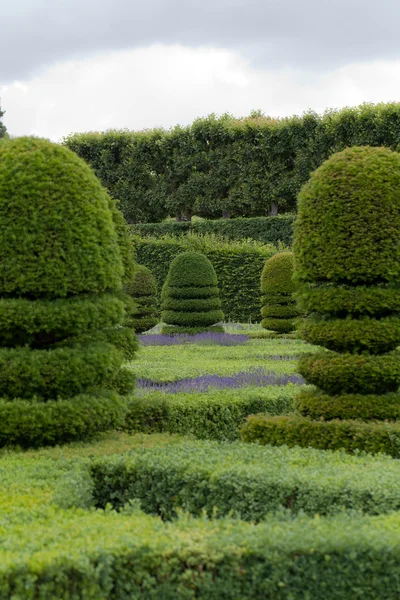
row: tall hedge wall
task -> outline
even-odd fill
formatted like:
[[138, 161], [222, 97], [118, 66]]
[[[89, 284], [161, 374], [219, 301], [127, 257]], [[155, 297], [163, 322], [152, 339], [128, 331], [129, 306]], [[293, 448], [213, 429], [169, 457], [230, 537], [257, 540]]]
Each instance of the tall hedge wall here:
[[400, 103], [371, 105], [367, 104], [338, 111], [328, 111], [321, 115], [312, 112], [284, 119], [273, 119], [254, 112], [249, 118], [236, 119], [228, 115], [199, 119], [186, 128], [176, 127], [168, 131], [157, 129], [142, 132], [110, 131], [103, 133], [76, 133], [63, 141], [90, 164], [111, 195], [120, 200], [122, 209], [128, 222], [157, 222], [169, 215], [189, 218], [193, 214], [213, 218], [262, 216], [295, 210], [297, 194], [312, 172], [333, 153], [354, 145], [386, 146], [397, 151], [400, 143]]
[[266, 243], [272, 243], [276, 244], [280, 242], [288, 246], [292, 244], [293, 229], [293, 225], [295, 218], [294, 214], [280, 215], [282, 216], [224, 219], [197, 221], [171, 221], [160, 223], [148, 223], [136, 224], [131, 226], [131, 231], [139, 235], [144, 236], [161, 237], [165, 235], [172, 235], [179, 236], [186, 233], [213, 234], [217, 235], [229, 240], [251, 239]]
[[167, 276], [170, 264], [177, 255], [188, 250], [197, 249], [206, 255], [211, 262], [216, 272], [219, 284], [222, 307], [226, 320], [241, 322], [251, 321], [256, 322], [260, 321], [259, 283], [262, 270], [266, 259], [273, 255], [277, 251], [273, 245], [229, 244], [208, 244], [204, 239], [200, 248], [193, 248], [193, 242], [190, 238], [175, 239], [171, 238], [167, 239], [143, 238], [133, 236], [138, 262], [148, 267], [153, 273], [157, 280], [159, 291], [161, 289]]

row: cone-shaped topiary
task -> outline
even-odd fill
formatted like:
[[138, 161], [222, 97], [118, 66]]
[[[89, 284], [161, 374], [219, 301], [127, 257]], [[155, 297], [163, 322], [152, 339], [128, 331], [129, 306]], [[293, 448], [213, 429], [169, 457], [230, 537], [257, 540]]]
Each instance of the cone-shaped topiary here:
[[142, 265], [136, 265], [135, 271], [131, 282], [124, 286], [125, 292], [130, 295], [136, 304], [135, 312], [130, 319], [130, 323], [137, 333], [141, 333], [155, 326], [159, 322], [157, 307], [157, 286], [155, 278], [148, 268]]
[[298, 312], [293, 294], [296, 289], [292, 280], [294, 267], [294, 258], [292, 252], [282, 252], [275, 255], [266, 261], [261, 277], [262, 307], [261, 311], [263, 328], [277, 332], [279, 334], [283, 334], [291, 332], [295, 329], [295, 319], [298, 315]]
[[124, 268], [109, 197], [89, 167], [71, 151], [66, 148], [38, 138], [18, 138], [0, 142], [0, 438], [8, 443], [24, 446], [60, 443], [89, 436], [120, 424], [125, 414], [125, 402], [112, 388], [121, 373], [123, 354], [115, 345], [106, 341], [98, 332], [114, 331], [124, 318], [124, 305], [113, 292], [120, 289]]
[[180, 332], [194, 333], [207, 330], [222, 331], [222, 327], [215, 325], [224, 319], [219, 296], [218, 282], [213, 266], [207, 257], [200, 253], [194, 252], [186, 252], [179, 255], [172, 261], [169, 272], [162, 290], [162, 321], [167, 325], [162, 328], [165, 333]]
[[[334, 419], [340, 419], [322, 427], [327, 434], [326, 447], [335, 448], [334, 430], [345, 446], [351, 449], [357, 420], [396, 420], [400, 414], [400, 354], [397, 349], [400, 344], [400, 177], [400, 155], [385, 148], [354, 147], [335, 154], [313, 173], [310, 180], [300, 192], [295, 230], [294, 248], [296, 269], [295, 276], [300, 286], [297, 294], [299, 306], [308, 316], [300, 330], [303, 339], [325, 348], [300, 358], [299, 370], [307, 382], [316, 385], [315, 391], [302, 391], [297, 399], [297, 407], [302, 416], [297, 425], [305, 445], [321, 444], [322, 424]], [[292, 435], [297, 422], [283, 418], [280, 422], [271, 420], [268, 435], [278, 443], [288, 443], [300, 435]], [[390, 434], [390, 422], [375, 427], [377, 437]], [[321, 427], [314, 427], [311, 419], [319, 420]], [[376, 444], [377, 451], [386, 447]]]

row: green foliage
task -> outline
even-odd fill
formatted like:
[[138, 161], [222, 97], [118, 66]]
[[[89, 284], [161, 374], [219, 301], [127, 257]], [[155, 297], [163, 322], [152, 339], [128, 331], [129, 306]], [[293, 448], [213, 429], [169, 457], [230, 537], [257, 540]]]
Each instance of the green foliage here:
[[341, 284], [375, 285], [398, 280], [400, 273], [400, 248], [398, 243], [400, 223], [399, 198], [400, 178], [400, 155], [385, 148], [354, 147], [335, 154], [313, 173], [309, 181], [301, 190], [298, 201], [298, 215], [295, 224], [295, 234], [294, 249], [296, 257], [296, 277], [301, 282], [330, 282]]
[[122, 423], [125, 411], [124, 401], [112, 389], [125, 393], [133, 390], [134, 376], [121, 369], [124, 357], [133, 358], [136, 342], [132, 333], [121, 336], [121, 323], [125, 314], [125, 302], [117, 297], [123, 281], [130, 274], [133, 263], [131, 243], [122, 215], [88, 166], [69, 149], [38, 138], [17, 138], [0, 143], [0, 226], [2, 233], [0, 241], [0, 335], [2, 340], [0, 349], [1, 445], [16, 444], [23, 446], [59, 443], [95, 434]]
[[131, 226], [131, 231], [135, 234], [144, 237], [148, 236], [159, 238], [168, 235], [179, 237], [183, 234], [190, 233], [201, 234], [214, 234], [228, 240], [235, 241], [245, 239], [256, 240], [265, 244], [283, 244], [289, 247], [292, 242], [294, 215], [290, 214], [280, 216], [266, 217], [241, 218], [192, 221], [181, 222], [177, 221], [169, 221], [161, 223], [140, 223]]
[[400, 396], [398, 392], [393, 393], [372, 395], [354, 394], [350, 394], [335, 396], [324, 394], [316, 390], [307, 390], [300, 391], [295, 400], [295, 407], [302, 415], [314, 419], [318, 419], [322, 418], [326, 420], [337, 419], [341, 418], [346, 419], [375, 420], [396, 420], [400, 418]]
[[3, 117], [5, 113], [1, 109], [1, 105], [0, 107], [0, 138], [4, 138], [6, 135], [7, 131], [6, 127], [2, 121], [2, 117]]
[[[204, 254], [193, 252], [185, 252], [177, 256], [172, 262], [162, 290], [162, 309], [161, 318], [165, 324], [179, 327], [200, 328], [206, 329], [225, 319], [220, 304], [217, 276], [211, 263]], [[209, 294], [209, 290], [217, 288], [217, 292], [212, 296], [204, 297], [203, 288], [207, 288], [205, 293]], [[188, 289], [194, 290], [188, 298]], [[169, 291], [171, 285], [173, 296], [171, 296]], [[183, 299], [179, 294], [183, 288]], [[200, 295], [197, 294], [197, 289], [200, 289]]]
[[153, 275], [149, 269], [142, 265], [137, 265], [132, 279], [124, 288], [125, 292], [131, 296], [135, 302], [135, 310], [130, 320], [130, 323], [137, 333], [141, 333], [155, 326], [158, 322], [157, 295], [157, 284]]
[[[142, 223], [160, 221], [168, 215], [190, 218], [193, 213], [215, 219], [228, 212], [234, 217], [266, 216], [276, 207], [280, 212], [295, 211], [297, 194], [312, 172], [334, 153], [350, 146], [386, 146], [397, 151], [400, 114], [400, 103], [372, 105], [367, 104], [338, 111], [326, 111], [322, 116], [312, 112], [288, 118], [278, 119], [252, 114], [246, 118], [237, 119], [229, 115], [214, 116], [198, 119], [188, 127], [176, 127], [168, 131], [156, 129], [143, 132], [109, 131], [102, 133], [75, 134], [66, 139], [65, 143], [91, 165], [112, 196], [120, 200], [122, 209], [128, 221]], [[222, 226], [225, 235], [231, 235], [231, 226], [236, 236], [237, 225]], [[246, 227], [240, 224], [238, 230], [240, 237], [249, 237]], [[201, 231], [208, 230], [206, 225]]]
[[[172, 238], [158, 239], [133, 237], [139, 262], [146, 265], [156, 277], [159, 289], [161, 289], [166, 279], [171, 262], [177, 255], [189, 250], [194, 250], [205, 254], [213, 265], [218, 281], [222, 307], [226, 319], [239, 322], [260, 321], [259, 306], [259, 283], [262, 270], [266, 259], [276, 253], [276, 248], [271, 245], [265, 245], [254, 243], [227, 243], [213, 238], [189, 236], [179, 240]], [[203, 288], [201, 297], [209, 297], [215, 293], [212, 289]], [[191, 292], [187, 289], [180, 288], [181, 297], [191, 298]], [[171, 290], [171, 295], [176, 293]]]
[[182, 509], [197, 517], [204, 512], [211, 518], [215, 516], [220, 518], [230, 513], [243, 520], [260, 521], [282, 508], [297, 513], [301, 511], [310, 514], [326, 515], [350, 509], [371, 514], [382, 514], [400, 509], [400, 469], [397, 462], [386, 457], [352, 457], [342, 452], [328, 453], [320, 450], [262, 447], [255, 444], [203, 442], [184, 442], [178, 445], [160, 448], [138, 450], [131, 454], [98, 459], [91, 467], [94, 505], [103, 509], [109, 504], [119, 511], [131, 500], [139, 500], [142, 511], [159, 515], [164, 519], [176, 518], [178, 509]]
[[6, 348], [0, 349], [0, 397], [9, 399], [16, 398], [23, 398], [27, 399], [37, 397], [45, 400], [53, 398], [66, 398], [82, 393], [87, 390], [95, 390], [102, 387], [119, 368], [122, 362], [122, 354], [112, 344], [98, 344], [77, 345], [70, 348], [59, 348], [48, 350], [35, 350], [28, 347], [20, 348]]
[[124, 426], [124, 430], [130, 433], [159, 433], [166, 432], [178, 434], [189, 434], [201, 439], [220, 440], [234, 440], [238, 438], [240, 427], [248, 415], [262, 411], [273, 415], [278, 414], [286, 414], [291, 411], [296, 386], [290, 384], [283, 387], [251, 387], [239, 389], [233, 389], [211, 390], [207, 393], [197, 394], [184, 393], [170, 394], [159, 392], [151, 392], [142, 397], [132, 398], [129, 403], [129, 407]]
[[314, 420], [295, 415], [291, 416], [279, 416], [271, 417], [260, 414], [249, 417], [241, 430], [241, 439], [246, 442], [255, 442], [262, 445], [268, 444], [319, 448], [332, 450], [343, 449], [349, 452], [364, 451], [373, 454], [384, 453], [400, 459], [400, 423], [370, 422], [366, 423], [359, 420]]
[[298, 313], [293, 295], [295, 288], [293, 281], [294, 259], [292, 252], [280, 252], [269, 258], [266, 262], [261, 275], [261, 283], [262, 301], [263, 305], [261, 309], [262, 318], [262, 327], [280, 333], [289, 333], [295, 329], [295, 319], [298, 315]]
[[82, 394], [64, 399], [42, 401], [38, 399], [32, 400], [14, 398], [9, 401], [0, 399], [0, 446], [19, 446], [25, 448], [59, 444], [93, 438], [100, 432], [121, 427], [126, 413], [126, 401], [115, 391], [104, 391], [96, 394]]
[[[308, 382], [318, 386], [319, 391], [299, 396], [298, 405], [300, 412], [313, 418], [370, 419], [397, 418], [396, 393], [400, 384], [400, 355], [396, 349], [400, 343], [399, 303], [397, 285], [400, 273], [399, 227], [400, 223], [400, 155], [388, 149], [366, 146], [348, 148], [332, 156], [315, 171], [300, 192], [294, 242], [296, 279], [300, 286], [297, 296], [299, 307], [309, 315], [300, 328], [300, 335], [305, 340], [328, 349], [300, 358], [299, 371]], [[291, 436], [297, 425], [312, 446], [332, 448], [337, 439], [348, 449], [360, 448], [377, 452], [375, 443], [385, 445], [382, 429], [373, 431], [373, 442], [369, 442], [357, 422], [344, 421], [313, 426], [312, 421], [295, 421], [278, 433], [279, 440]], [[359, 446], [355, 446], [346, 438], [352, 430]], [[271, 430], [278, 430], [275, 422]]]
[[303, 321], [300, 327], [300, 334], [303, 339], [312, 344], [323, 346], [328, 349], [338, 352], [345, 352], [356, 353], [369, 352], [375, 355], [395, 350], [400, 341], [400, 318], [396, 316], [390, 316], [377, 319], [364, 316], [358, 319], [349, 318], [341, 319], [323, 319], [315, 318]]
[[0, 253], [2, 257], [0, 269], [0, 294], [5, 295], [24, 295], [33, 298], [53, 298], [85, 293], [99, 293], [120, 288], [123, 268], [107, 194], [85, 162], [66, 148], [41, 139], [20, 137], [0, 143], [0, 225], [2, 232], [0, 240]]
[[341, 354], [329, 351], [323, 351], [312, 354], [305, 354], [299, 359], [298, 372], [310, 383], [317, 386], [329, 394], [334, 395], [344, 393], [376, 394], [396, 391], [400, 383], [400, 368], [399, 351], [378, 355], [342, 353]]
[[46, 347], [59, 340], [71, 336], [94, 331], [98, 329], [115, 325], [121, 322], [124, 314], [123, 304], [116, 296], [109, 294], [94, 296], [62, 298], [53, 300], [43, 299], [29, 300], [25, 298], [0, 298], [0, 344], [4, 346], [23, 345], [28, 344], [32, 347]]

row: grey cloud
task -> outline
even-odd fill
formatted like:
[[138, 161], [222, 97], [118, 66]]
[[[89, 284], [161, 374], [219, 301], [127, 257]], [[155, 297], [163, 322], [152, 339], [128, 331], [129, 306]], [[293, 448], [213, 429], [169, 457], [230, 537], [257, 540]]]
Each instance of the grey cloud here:
[[0, 83], [26, 78], [43, 68], [61, 60], [86, 56], [97, 52], [133, 48], [158, 43], [221, 47], [238, 50], [254, 64], [266, 68], [292, 67], [313, 70], [329, 69], [353, 62], [400, 57], [399, 25], [400, 21], [400, 3], [396, 0], [275, 0], [133, 0], [12, 0], [1, 9], [0, 50]]

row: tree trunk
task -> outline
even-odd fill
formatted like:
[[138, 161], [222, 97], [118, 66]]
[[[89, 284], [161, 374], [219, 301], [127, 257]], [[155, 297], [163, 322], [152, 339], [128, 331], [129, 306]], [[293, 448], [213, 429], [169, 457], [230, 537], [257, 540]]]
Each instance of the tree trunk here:
[[269, 216], [277, 216], [278, 214], [278, 205], [274, 203], [272, 203], [269, 212]]

